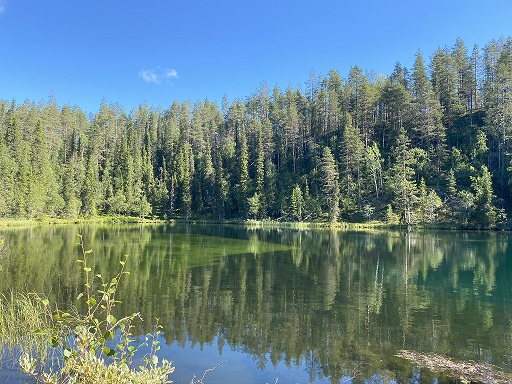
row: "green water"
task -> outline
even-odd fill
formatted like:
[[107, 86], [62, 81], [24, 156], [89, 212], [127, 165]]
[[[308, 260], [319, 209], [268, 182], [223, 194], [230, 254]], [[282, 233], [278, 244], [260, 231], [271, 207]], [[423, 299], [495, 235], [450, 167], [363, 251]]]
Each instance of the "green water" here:
[[28, 290], [46, 293], [62, 306], [70, 305], [83, 285], [81, 272], [75, 261], [78, 257], [77, 234], [82, 234], [87, 248], [91, 248], [96, 273], [113, 276], [123, 255], [128, 255], [127, 269], [131, 274], [121, 284], [119, 313], [140, 312], [145, 322], [136, 326], [139, 334], [152, 331], [154, 317], [159, 317], [164, 333], [162, 356], [173, 360], [177, 370], [171, 377], [175, 383], [189, 383], [194, 374], [201, 377], [204, 370], [222, 364], [206, 375], [205, 383], [285, 383], [376, 382], [435, 382], [436, 375], [417, 368], [394, 356], [401, 349], [434, 353], [458, 359], [490, 363], [507, 372], [512, 372], [512, 252], [509, 247], [510, 233], [414, 232], [353, 232], [320, 230], [262, 229], [209, 225], [158, 225], [152, 226], [55, 226], [0, 231], [7, 248], [0, 255], [0, 291]]

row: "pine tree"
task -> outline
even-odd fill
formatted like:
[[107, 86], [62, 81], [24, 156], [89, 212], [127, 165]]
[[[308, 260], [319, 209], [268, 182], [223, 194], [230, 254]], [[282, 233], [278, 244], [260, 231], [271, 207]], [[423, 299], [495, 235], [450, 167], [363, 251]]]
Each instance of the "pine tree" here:
[[257, 219], [261, 218], [260, 213], [261, 215], [262, 208], [261, 210], [261, 205], [262, 201], [261, 196], [258, 192], [255, 192], [252, 196], [247, 198], [248, 215], [250, 218]]
[[480, 99], [481, 93], [480, 86], [479, 82], [481, 77], [480, 73], [482, 64], [481, 63], [481, 57], [479, 47], [475, 44], [473, 48], [472, 55], [470, 59], [470, 78], [468, 81], [468, 86], [470, 93], [470, 109], [471, 117], [474, 110], [480, 108], [481, 104]]
[[15, 217], [33, 217], [30, 207], [30, 188], [33, 182], [33, 175], [30, 160], [30, 149], [24, 141], [17, 151], [16, 165], [17, 170], [15, 178], [15, 191], [13, 209], [13, 213]]
[[161, 168], [160, 166], [158, 170], [158, 175], [156, 179], [155, 191], [154, 200], [154, 207], [155, 213], [159, 214], [160, 217], [166, 217], [169, 212], [166, 212], [166, 208], [168, 205], [169, 192], [167, 188], [167, 180], [168, 174], [166, 162], [164, 157]]
[[433, 189], [427, 189], [424, 178], [421, 178], [420, 183], [418, 190], [418, 204], [419, 220], [421, 224], [425, 224], [434, 222], [436, 217], [436, 211], [442, 204], [441, 200]]
[[256, 176], [255, 180], [256, 184], [256, 191], [261, 194], [265, 193], [264, 192], [264, 188], [265, 176], [264, 168], [265, 154], [263, 144], [263, 128], [260, 122], [257, 126], [257, 136], [256, 159]]
[[340, 76], [337, 72], [331, 70], [327, 82], [327, 129], [328, 137], [331, 138], [335, 137], [341, 130], [343, 124], [342, 107], [343, 100], [342, 96], [344, 91]]
[[226, 211], [225, 213], [227, 199], [229, 192], [228, 187], [228, 183], [225, 177], [224, 173], [224, 169], [222, 163], [222, 154], [220, 148], [217, 148], [214, 153], [215, 154], [214, 159], [215, 178], [214, 183], [214, 202], [213, 209], [216, 220], [223, 220], [225, 217]]

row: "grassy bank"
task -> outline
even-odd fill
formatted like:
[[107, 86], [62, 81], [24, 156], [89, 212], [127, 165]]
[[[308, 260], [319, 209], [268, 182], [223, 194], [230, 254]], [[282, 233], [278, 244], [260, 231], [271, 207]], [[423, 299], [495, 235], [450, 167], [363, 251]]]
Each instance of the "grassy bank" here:
[[98, 224], [113, 224], [118, 223], [122, 224], [135, 223], [165, 223], [165, 220], [157, 218], [144, 218], [132, 216], [112, 215], [106, 216], [99, 216], [88, 218], [62, 218], [42, 217], [31, 219], [24, 219], [8, 218], [0, 219], [0, 228], [15, 227], [26, 227], [42, 225], [54, 225], [77, 224], [85, 223]]

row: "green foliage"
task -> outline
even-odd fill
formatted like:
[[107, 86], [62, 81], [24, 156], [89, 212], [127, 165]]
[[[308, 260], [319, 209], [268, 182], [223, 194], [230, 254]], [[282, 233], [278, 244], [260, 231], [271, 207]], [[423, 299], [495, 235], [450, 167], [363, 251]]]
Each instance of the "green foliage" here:
[[[101, 274], [95, 274], [89, 262], [93, 250], [86, 250], [81, 236], [79, 234], [82, 258], [77, 260], [85, 274], [85, 289], [76, 299], [85, 303], [85, 312], [81, 314], [78, 309], [71, 311], [65, 311], [58, 308], [52, 311], [47, 299], [39, 298], [37, 306], [45, 308], [39, 314], [43, 313], [48, 325], [38, 328], [37, 334], [46, 334], [50, 347], [62, 351], [63, 363], [59, 366], [51, 365], [49, 370], [40, 371], [40, 355], [34, 356], [34, 350], [28, 348], [20, 358], [21, 368], [39, 382], [48, 383], [168, 383], [168, 375], [175, 370], [169, 361], [164, 359], [160, 362], [156, 354], [160, 347], [157, 339], [160, 332], [158, 324], [153, 335], [146, 337], [144, 342], [136, 345], [132, 333], [133, 321], [141, 317], [138, 312], [117, 319], [112, 312], [117, 303], [116, 296], [121, 279], [130, 272], [125, 271], [126, 259], [120, 261], [120, 272], [108, 282]], [[132, 366], [135, 354], [143, 346], [150, 346], [150, 351], [143, 359], [143, 363], [136, 368]], [[34, 329], [31, 324], [24, 323], [24, 326]]]

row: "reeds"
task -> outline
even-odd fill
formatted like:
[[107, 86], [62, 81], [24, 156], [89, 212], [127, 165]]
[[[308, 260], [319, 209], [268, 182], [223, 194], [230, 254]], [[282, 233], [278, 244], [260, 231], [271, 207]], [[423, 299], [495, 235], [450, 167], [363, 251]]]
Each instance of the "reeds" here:
[[11, 369], [19, 370], [19, 363], [21, 355], [28, 354], [38, 356], [38, 369], [41, 369], [49, 363], [54, 353], [50, 347], [48, 334], [44, 332], [50, 328], [50, 320], [47, 315], [42, 301], [34, 294], [9, 292], [11, 293], [4, 295], [0, 295], [0, 359], [4, 368], [9, 365]]

